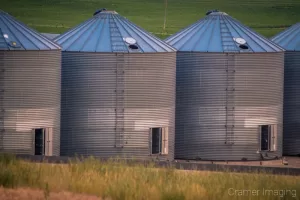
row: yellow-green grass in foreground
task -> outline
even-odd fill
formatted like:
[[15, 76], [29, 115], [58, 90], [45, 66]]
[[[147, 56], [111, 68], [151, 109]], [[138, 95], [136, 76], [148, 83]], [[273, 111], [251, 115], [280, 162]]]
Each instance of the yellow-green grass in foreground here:
[[[0, 158], [0, 187], [13, 188], [26, 188], [39, 189], [43, 191], [46, 198], [51, 193], [68, 192], [95, 195], [103, 199], [123, 200], [150, 200], [161, 199], [166, 200], [193, 199], [197, 200], [202, 199], [207, 199], [211, 200], [216, 199], [267, 199], [271, 200], [278, 199], [299, 199], [300, 191], [300, 177], [273, 175], [263, 173], [257, 174], [242, 174], [242, 173], [191, 171], [175, 170], [173, 167], [157, 169], [153, 168], [153, 165], [145, 166], [139, 165], [129, 166], [123, 162], [101, 162], [93, 158], [89, 158], [83, 162], [76, 162], [74, 161], [69, 164], [63, 164], [31, 163], [15, 159], [16, 158], [1, 155]], [[268, 193], [264, 192], [266, 190], [270, 191]]]
[[45, 200], [43, 199], [52, 200], [102, 200], [102, 199], [96, 196], [83, 194], [76, 194], [68, 192], [49, 192], [46, 196], [44, 191], [39, 189], [25, 188], [14, 188], [16, 189], [6, 188], [0, 187], [0, 199], [3, 200]]

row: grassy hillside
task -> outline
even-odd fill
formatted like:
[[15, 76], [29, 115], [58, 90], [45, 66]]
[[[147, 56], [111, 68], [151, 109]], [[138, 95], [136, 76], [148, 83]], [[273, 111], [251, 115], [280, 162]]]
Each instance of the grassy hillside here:
[[163, 32], [164, 0], [1, 0], [1, 9], [13, 15], [35, 29], [42, 32], [61, 33], [91, 17], [94, 11], [99, 8], [105, 8], [116, 11], [149, 31], [163, 38], [170, 34], [172, 34], [186, 26], [205, 16], [206, 11], [212, 9], [217, 9], [226, 12], [243, 23], [253, 28], [260, 33], [268, 37], [272, 36], [288, 26], [300, 21], [300, 0], [244, 0], [240, 1], [236, 0], [168, 0], [167, 30]]
[[[101, 162], [91, 158], [82, 163], [80, 162], [73, 162], [69, 164], [44, 164], [28, 163], [17, 160], [13, 157], [3, 156], [0, 155], [0, 196], [1, 198], [1, 186], [8, 188], [29, 188], [42, 190], [46, 198], [53, 193], [58, 193], [65, 192], [80, 193], [88, 195], [95, 195], [101, 198], [109, 200], [197, 200], [205, 199], [210, 200], [225, 200], [250, 199], [254, 200], [299, 199], [300, 189], [300, 177], [271, 175], [265, 174], [248, 174], [195, 171], [189, 171], [175, 170], [171, 167], [167, 168], [155, 169], [150, 165], [145, 167], [141, 165], [128, 166], [128, 164], [120, 162]], [[248, 193], [253, 190], [258, 191], [254, 194]], [[264, 190], [271, 191], [265, 194]]]

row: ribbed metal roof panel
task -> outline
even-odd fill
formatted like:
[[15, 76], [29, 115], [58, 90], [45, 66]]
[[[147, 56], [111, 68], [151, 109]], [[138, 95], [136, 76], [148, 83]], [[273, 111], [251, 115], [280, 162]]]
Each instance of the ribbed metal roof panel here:
[[[163, 41], [142, 29], [117, 13], [113, 11], [103, 11], [77, 26], [71, 29], [70, 30], [54, 39], [54, 41], [61, 45], [64, 51], [89, 52], [128, 52], [132, 53], [139, 52], [171, 52], [175, 51], [175, 49]], [[138, 46], [138, 50], [130, 49], [128, 44], [124, 41], [124, 38], [129, 38], [127, 37], [135, 39], [136, 43], [135, 45]]]
[[[221, 12], [213, 12], [202, 19], [182, 30], [166, 39], [165, 41], [169, 44], [175, 48], [180, 51], [203, 52], [272, 52], [276, 52], [285, 51], [281, 47], [268, 39], [255, 32], [238, 21], [225, 13]], [[246, 49], [240, 48], [238, 43], [235, 40], [235, 38], [240, 38], [246, 41], [245, 45], [249, 48]]]
[[289, 51], [300, 51], [300, 22], [298, 23], [297, 23], [285, 30], [280, 33], [272, 38], [271, 40], [277, 44], [278, 44], [284, 48]]
[[44, 36], [25, 25], [14, 18], [10, 15], [1, 10], [0, 11], [0, 50], [50, 50], [61, 49], [58, 45], [48, 39]]
[[42, 33], [42, 35], [43, 35], [49, 39], [52, 40], [59, 36], [59, 34], [47, 33]]

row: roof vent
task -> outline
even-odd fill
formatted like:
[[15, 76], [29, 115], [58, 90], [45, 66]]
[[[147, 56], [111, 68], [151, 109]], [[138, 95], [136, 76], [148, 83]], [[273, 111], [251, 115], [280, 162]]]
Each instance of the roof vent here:
[[10, 46], [14, 48], [20, 48], [20, 46], [16, 43], [18, 42], [12, 41], [8, 43], [9, 45]]
[[101, 8], [103, 9], [97, 10], [95, 11], [93, 15], [94, 16], [102, 12], [102, 11], [106, 11], [106, 8]]
[[123, 39], [125, 40], [124, 41], [128, 44], [133, 45], [137, 43], [135, 39], [131, 37], [127, 37]]
[[210, 15], [212, 13], [218, 12], [220, 11], [216, 9], [214, 10], [209, 10], [206, 14], [206, 15]]
[[243, 44], [242, 44], [238, 46], [240, 47], [240, 48], [244, 50], [250, 49], [249, 48], [247, 45]]
[[234, 41], [239, 44], [243, 45], [247, 43], [245, 39], [241, 38], [233, 38]]
[[139, 49], [138, 48], [138, 46], [134, 44], [133, 45], [129, 45], [129, 48], [135, 50]]
[[240, 46], [238, 47], [244, 50], [245, 50], [249, 49], [248, 45], [245, 43], [247, 43], [245, 39], [241, 38], [233, 38], [233, 40]]
[[8, 39], [10, 37], [6, 34], [3, 34], [4, 38]]

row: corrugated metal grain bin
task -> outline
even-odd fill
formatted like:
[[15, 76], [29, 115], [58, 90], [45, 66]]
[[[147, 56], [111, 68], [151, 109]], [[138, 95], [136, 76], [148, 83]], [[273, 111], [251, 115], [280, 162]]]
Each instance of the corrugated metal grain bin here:
[[168, 43], [178, 50], [177, 57], [176, 88], [177, 97], [176, 108], [176, 125], [175, 158], [180, 159], [226, 160], [257, 160], [263, 157], [273, 158], [282, 156], [282, 118], [283, 96], [283, 74], [284, 50], [277, 45], [246, 27], [225, 13], [217, 11], [210, 11], [205, 18], [166, 39]]
[[283, 155], [300, 155], [300, 91], [299, 93], [300, 85], [300, 23], [297, 23], [286, 30], [280, 33], [276, 36], [272, 38], [273, 41], [281, 46], [286, 49], [285, 55], [284, 86], [284, 101], [283, 124]]
[[106, 10], [96, 14], [90, 19], [56, 38], [55, 41], [63, 47], [62, 71], [62, 126], [61, 130], [62, 136], [61, 154], [67, 156], [80, 155], [87, 156], [91, 155], [102, 158], [114, 157], [127, 158], [172, 160], [174, 155], [175, 97], [176, 55], [174, 49], [159, 39], [151, 35], [115, 12]]
[[0, 152], [5, 152], [21, 154], [50, 155], [60, 155], [60, 102], [61, 94], [60, 90], [61, 80], [61, 51], [60, 47], [43, 36], [15, 19], [7, 13], [0, 11], [0, 109]]

